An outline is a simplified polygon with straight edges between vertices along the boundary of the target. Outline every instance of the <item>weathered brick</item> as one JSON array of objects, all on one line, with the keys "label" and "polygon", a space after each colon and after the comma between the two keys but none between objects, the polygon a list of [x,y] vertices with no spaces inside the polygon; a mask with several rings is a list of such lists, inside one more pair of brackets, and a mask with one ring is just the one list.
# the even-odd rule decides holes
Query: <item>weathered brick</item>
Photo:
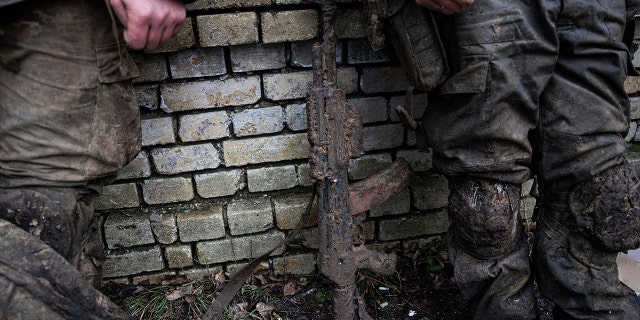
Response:
[{"label": "weathered brick", "polygon": [[629,76],[625,78],[624,85],[625,92],[628,94],[634,94],[640,92],[640,77],[633,76]]},{"label": "weathered brick", "polygon": [[158,108],[159,104],[159,85],[155,84],[137,84],[134,88],[135,90],[137,103],[139,107],[144,108],[150,110],[154,110]]},{"label": "weathered brick", "polygon": [[157,241],[161,244],[170,244],[175,242],[178,238],[178,228],[177,228],[175,215],[171,213],[158,213],[152,212],[149,217],[150,222],[153,233]]},{"label": "weathered brick", "polygon": [[362,122],[365,124],[369,123],[386,121],[389,118],[388,113],[387,100],[383,97],[367,97],[363,98],[356,98],[348,100],[351,105],[358,111],[361,116]]},{"label": "weathered brick", "polygon": [[404,127],[400,124],[389,124],[385,125],[381,125],[365,127],[363,130],[363,143],[365,151],[377,150],[397,147],[401,146],[404,139]]},{"label": "weathered brick", "polygon": [[297,185],[297,177],[294,165],[285,165],[287,166],[267,167],[252,169],[247,169],[247,178],[248,188],[250,192],[258,192],[288,189]]},{"label": "weathered brick", "polygon": [[223,140],[224,159],[227,166],[242,166],[247,164],[251,164],[307,158],[309,153],[309,145],[306,133],[301,133],[297,134],[283,135],[268,137],[264,137],[236,140]]},{"label": "weathered brick", "polygon": [[626,140],[628,142],[633,140],[636,134],[638,127],[638,123],[636,122],[630,122],[629,125],[629,129],[625,138],[625,142]]},{"label": "weathered brick", "polygon": [[318,24],[318,12],[315,10],[296,10],[292,11],[277,11],[261,13],[262,41],[265,43],[273,43],[291,41],[299,41],[312,39],[317,37],[319,33]]},{"label": "weathered brick", "polygon": [[171,117],[161,117],[163,118],[144,119],[141,121],[142,137],[142,146],[147,146],[171,144],[176,142],[174,132],[173,121]]},{"label": "weathered brick", "polygon": [[252,104],[258,101],[261,95],[260,77],[256,76],[249,76],[216,80],[208,80],[186,83],[165,84],[161,86],[161,109],[169,113],[181,111],[226,107],[231,106],[238,106]]},{"label": "weathered brick", "polygon": [[392,162],[391,155],[387,153],[382,154],[375,154],[365,155],[361,157],[349,160],[349,164],[348,173],[349,179],[353,180],[357,180],[364,179],[388,167]]},{"label": "weathered brick", "polygon": [[145,180],[142,185],[143,189],[143,198],[147,204],[158,204],[179,202],[192,200],[194,197],[194,193],[191,180],[190,178],[182,177],[172,177],[170,178],[160,178]]},{"label": "weathered brick", "polygon": [[182,268],[194,265],[193,264],[193,259],[191,247],[190,245],[175,245],[171,246],[165,247],[165,254],[167,262],[169,268]]},{"label": "weathered brick", "polygon": [[125,179],[133,179],[146,178],[151,175],[151,168],[149,160],[147,155],[143,150],[130,162],[126,166],[119,170],[117,178],[118,180]]},{"label": "weathered brick", "polygon": [[307,253],[309,254],[303,254],[290,256],[286,256],[282,258],[275,258],[273,261],[273,265],[274,271],[276,275],[292,274],[303,275],[312,274],[315,270],[315,258],[313,254]]},{"label": "weathered brick", "polygon": [[310,186],[314,184],[315,183],[314,179],[310,176],[310,167],[309,163],[303,163],[305,164],[301,164],[297,165],[297,169],[298,185],[303,186]]},{"label": "weathered brick", "polygon": [[118,214],[112,214],[107,217],[104,224],[105,238],[108,248],[112,249],[129,247],[155,243],[148,217],[141,215],[132,215],[130,216]]},{"label": "weathered brick", "polygon": [[273,218],[270,198],[264,198],[246,199],[238,199],[228,204],[227,211],[227,217],[230,231],[232,235],[237,235],[260,232],[267,230],[273,227]]},{"label": "weathered brick", "polygon": [[414,171],[427,171],[432,169],[432,150],[426,151],[415,149],[410,150],[400,150],[396,151],[396,156],[399,158],[404,158],[411,166]]},{"label": "weathered brick", "polygon": [[522,218],[526,220],[527,218],[529,221],[532,219],[535,207],[536,207],[536,199],[532,196],[527,196],[520,199],[520,213]]},{"label": "weathered brick", "polygon": [[108,255],[103,267],[103,274],[105,278],[118,277],[137,274],[143,272],[152,271],[156,271],[164,269],[164,263],[161,251],[159,247],[154,247],[147,249],[130,249],[123,253],[112,253]]},{"label": "weathered brick", "polygon": [[169,61],[171,76],[178,79],[187,78],[222,75],[227,73],[225,62],[224,51],[220,46],[215,48],[202,48],[185,51],[180,51],[169,55]]},{"label": "weathered brick", "polygon": [[[289,230],[295,227],[306,210],[311,194],[294,194],[296,195],[279,196],[274,199],[275,213],[276,222],[279,229]],[[318,218],[317,214],[311,214],[310,219],[304,223],[304,227],[310,227],[316,225],[318,222]],[[311,210],[313,212],[317,212],[317,204],[315,201]]]},{"label": "weathered brick", "polygon": [[193,242],[203,240],[217,239],[225,236],[225,231],[223,213],[223,208],[221,204],[200,204],[191,208],[186,212],[181,212],[177,214],[176,222],[178,227],[180,240],[183,242]]},{"label": "weathered brick", "polygon": [[234,261],[238,260],[235,255],[235,251],[232,242],[232,238],[225,238],[227,239],[200,242],[196,243],[196,249],[197,261],[201,264],[211,264],[220,263],[228,261]]},{"label": "weathered brick", "polygon": [[306,1],[304,0],[275,0],[275,4],[282,5],[299,4],[303,3]]},{"label": "weathered brick", "polygon": [[217,9],[242,8],[258,7],[261,6],[266,6],[271,4],[271,0],[199,0],[186,5],[187,10],[194,10]]},{"label": "weathered brick", "polygon": [[[236,275],[247,267],[249,263],[247,262],[242,262],[240,263],[227,263],[226,266],[227,274],[232,277]],[[270,268],[269,262],[267,261],[263,261],[253,270],[262,270]]]},{"label": "weathered brick", "polygon": [[[312,48],[314,44],[319,41],[313,40],[314,41],[309,41],[293,42],[291,45],[291,62],[293,66],[300,67],[311,68],[313,59]],[[336,64],[342,64],[342,51],[341,41],[337,41],[336,50]]]},{"label": "weathered brick", "polygon": [[337,11],[335,19],[335,28],[337,37],[341,39],[346,38],[362,38],[367,36],[367,32],[366,32],[368,24],[367,14],[365,10],[361,9],[348,9],[343,11]]},{"label": "weathered brick", "polygon": [[[232,261],[236,261],[244,259],[256,258],[274,248],[278,243],[284,239],[284,233],[275,230],[270,232],[248,236],[200,242],[196,243],[196,251],[199,263],[204,264],[211,264]],[[281,247],[274,251],[271,255],[281,255],[285,248]]]},{"label": "weathered brick", "polygon": [[205,268],[195,268],[184,270],[180,270],[178,274],[186,276],[190,280],[201,280],[207,278],[211,278],[223,270],[222,266],[216,266],[214,267],[208,266]]},{"label": "weathered brick", "polygon": [[309,228],[303,229],[296,235],[288,245],[302,247],[312,249],[319,249],[319,231],[317,227],[312,227],[314,228]]},{"label": "weathered brick", "polygon": [[230,48],[230,54],[231,64],[233,72],[246,72],[263,70],[278,69],[285,67],[286,63],[285,49],[284,44],[274,44],[270,45],[258,44],[250,45],[234,46]]},{"label": "weathered brick", "polygon": [[133,54],[137,66],[139,71],[139,77],[133,79],[133,83],[156,81],[160,81],[168,79],[169,75],[164,56],[160,55],[146,54],[147,55],[137,54]]},{"label": "weathered brick", "polygon": [[147,284],[160,284],[169,277],[174,277],[175,275],[175,271],[166,271],[164,272],[159,272],[147,274],[136,276],[133,277],[133,279],[132,283],[137,285],[142,283]]},{"label": "weathered brick", "polygon": [[197,16],[198,32],[200,40],[200,44],[204,47],[235,45],[254,43],[258,43],[258,18],[255,12],[241,12],[237,13],[231,13]]},{"label": "weathered brick", "polygon": [[437,212],[393,219],[383,220],[379,222],[379,240],[386,241],[402,239],[419,236],[446,233],[448,226],[447,211],[442,210]]},{"label": "weathered brick", "polygon": [[362,69],[362,76],[360,81],[360,85],[364,93],[370,94],[377,93],[401,91],[405,91],[410,85],[403,70],[401,68],[387,67],[371,67]]},{"label": "weathered brick", "polygon": [[233,113],[231,117],[233,122],[233,126],[235,135],[240,137],[272,133],[283,131],[284,125],[284,113],[281,106],[274,106],[272,107],[250,109],[246,109],[239,112]]},{"label": "weathered brick", "polygon": [[227,196],[235,194],[239,190],[243,189],[246,184],[243,173],[243,170],[235,169],[231,170],[218,171],[210,173],[194,174],[194,179],[196,183],[196,190],[199,195],[204,198],[211,198]]},{"label": "weathered brick", "polygon": [[138,193],[135,183],[127,183],[123,184],[114,184],[105,186],[102,194],[96,201],[95,206],[96,210],[105,210],[123,208],[130,208],[139,206],[140,204]]},{"label": "weathered brick", "polygon": [[306,106],[305,102],[300,104],[291,104],[286,106],[285,111],[285,119],[288,129],[294,131],[299,131],[307,129],[307,123]]},{"label": "weathered brick", "polygon": [[152,53],[172,52],[175,51],[191,48],[195,46],[195,40],[191,17],[187,17],[184,22],[181,28],[179,33],[171,38],[167,42],[151,52]]},{"label": "weathered brick", "polygon": [[154,162],[156,171],[161,174],[173,174],[208,169],[215,169],[220,165],[221,161],[219,152],[210,142],[204,144],[192,145],[167,148],[156,148],[151,150],[151,155]]},{"label": "weathered brick", "polygon": [[389,200],[381,205],[370,210],[369,215],[371,217],[378,217],[390,215],[395,215],[400,214],[409,213],[411,209],[411,196],[408,188],[399,193]]},{"label": "weathered brick", "polygon": [[[303,98],[306,97],[307,91],[311,88],[313,76],[312,71],[301,71],[301,72],[269,74],[263,76],[264,93],[267,98],[274,101]],[[352,93],[357,91],[357,80],[358,76],[357,71],[353,68],[341,68],[337,70],[338,86],[347,93]]]},{"label": "weathered brick", "polygon": [[375,222],[373,221],[364,221],[362,224],[362,232],[364,236],[365,241],[373,241],[375,238]]},{"label": "weathered brick", "polygon": [[633,96],[629,98],[630,106],[630,119],[635,120],[640,119],[640,97],[636,96]]},{"label": "weathered brick", "polygon": [[631,144],[627,149],[625,153],[625,156],[629,162],[631,166],[633,166],[637,172],[640,172],[640,145],[636,144]]},{"label": "weathered brick", "polygon": [[413,194],[414,202],[414,206],[419,210],[426,210],[446,207],[448,203],[448,197],[449,193],[447,180],[444,176],[435,174],[419,174],[415,181],[411,185],[410,187]]},{"label": "weathered brick", "polygon": [[525,196],[537,194],[538,191],[534,188],[537,188],[537,185],[535,184],[533,179],[529,179],[522,184],[521,189],[521,197],[525,197]]},{"label": "weathered brick", "polygon": [[187,142],[207,140],[213,140],[227,137],[230,135],[230,131],[229,127],[231,123],[231,119],[226,111],[215,111],[195,114],[179,115],[179,124],[178,135],[182,141]]},{"label": "weathered brick", "polygon": [[355,39],[347,41],[347,60],[349,64],[365,64],[385,62],[389,62],[392,60],[382,51],[373,51],[369,42],[367,39]]}]

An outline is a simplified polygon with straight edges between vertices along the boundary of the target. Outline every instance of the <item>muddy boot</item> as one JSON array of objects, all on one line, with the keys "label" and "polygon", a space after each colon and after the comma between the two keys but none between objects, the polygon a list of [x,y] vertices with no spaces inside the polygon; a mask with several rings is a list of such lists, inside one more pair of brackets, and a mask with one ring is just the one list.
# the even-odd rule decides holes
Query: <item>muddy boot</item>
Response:
[{"label": "muddy boot", "polygon": [[451,225],[448,234],[448,244],[449,256],[454,266],[455,278],[458,286],[469,303],[473,319],[536,319],[536,307],[529,263],[528,248],[525,237],[522,231],[519,210],[520,187],[495,181],[481,180],[455,180],[451,182],[452,189],[449,200],[449,214]]},{"label": "muddy boot", "polygon": [[131,319],[128,315],[102,294],[85,281],[77,270],[49,246],[18,227],[0,218],[0,319],[25,320],[43,319],[68,320],[86,319],[90,320],[125,319]]},{"label": "muddy boot", "polygon": [[104,259],[103,246],[99,230],[99,220],[94,215],[94,202],[98,193],[90,188],[34,187],[28,188],[0,188],[0,217],[20,227],[50,246],[70,263],[83,272],[83,276],[97,288],[100,287],[101,280],[100,265]]},{"label": "muddy boot", "polygon": [[536,270],[536,277],[541,293],[555,304],[554,315],[555,320],[572,319],[640,319],[640,309],[634,291],[619,281],[616,260],[619,251],[624,251],[637,248],[640,237],[640,196],[637,189],[638,177],[630,166],[626,163],[607,170],[567,191],[548,189],[543,194],[544,205],[537,219],[536,238],[533,252]]}]

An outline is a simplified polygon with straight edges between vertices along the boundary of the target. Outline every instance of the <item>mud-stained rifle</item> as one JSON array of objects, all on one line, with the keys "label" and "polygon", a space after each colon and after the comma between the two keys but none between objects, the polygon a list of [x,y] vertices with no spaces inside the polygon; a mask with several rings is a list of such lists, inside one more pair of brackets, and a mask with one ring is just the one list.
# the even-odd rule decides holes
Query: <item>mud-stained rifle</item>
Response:
[{"label": "mud-stained rifle", "polygon": [[[387,173],[380,173],[352,188],[349,187],[347,174],[349,159],[363,154],[362,123],[358,113],[347,101],[345,94],[337,85],[336,54],[336,36],[334,26],[336,7],[333,0],[315,0],[321,7],[323,27],[323,41],[313,45],[313,84],[307,95],[308,136],[311,147],[310,163],[311,175],[316,181],[315,185],[318,199],[319,231],[319,239],[320,243],[318,265],[321,273],[334,283],[333,303],[334,318],[340,320],[363,319],[372,319],[366,312],[363,299],[358,295],[355,283],[357,269],[365,268],[384,275],[390,275],[395,271],[396,256],[366,249],[363,245],[354,246],[353,233],[356,225],[352,215],[368,210],[390,198],[396,193],[407,187],[412,177],[412,172],[406,161],[401,160],[391,166]],[[385,180],[396,180],[387,185]],[[350,206],[357,212],[350,212]]]}]

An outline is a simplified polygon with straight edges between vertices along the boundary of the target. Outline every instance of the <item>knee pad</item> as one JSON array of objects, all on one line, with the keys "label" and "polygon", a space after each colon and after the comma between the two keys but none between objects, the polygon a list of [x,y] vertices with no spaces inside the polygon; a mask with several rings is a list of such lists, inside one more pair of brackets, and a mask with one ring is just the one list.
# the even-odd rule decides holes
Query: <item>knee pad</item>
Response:
[{"label": "knee pad", "polygon": [[640,247],[640,195],[639,191],[640,181],[636,172],[627,162],[608,169],[588,180],[579,184],[573,188],[568,197],[569,209],[579,231],[593,240],[603,249],[612,252],[621,252]]},{"label": "knee pad", "polygon": [[449,198],[449,215],[455,239],[466,252],[479,258],[489,258],[502,256],[515,250],[523,239],[523,235],[519,228],[520,224],[519,209],[520,186],[493,181],[478,179],[452,182],[452,188]]}]

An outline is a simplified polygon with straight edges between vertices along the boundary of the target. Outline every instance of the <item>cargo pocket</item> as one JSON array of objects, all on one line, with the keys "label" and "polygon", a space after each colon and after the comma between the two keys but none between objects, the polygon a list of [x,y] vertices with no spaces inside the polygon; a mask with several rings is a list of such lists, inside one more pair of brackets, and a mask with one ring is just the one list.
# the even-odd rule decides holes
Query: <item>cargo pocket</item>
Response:
[{"label": "cargo pocket", "polygon": [[476,93],[485,92],[489,78],[489,55],[483,55],[481,56],[476,56],[462,57],[461,62],[462,68],[448,79],[443,85],[440,90],[440,94],[444,95],[449,94],[472,93]]},{"label": "cargo pocket", "polygon": [[91,160],[87,165],[87,178],[94,178],[102,177],[106,175],[112,175],[136,156],[139,151],[141,138],[139,109],[136,102],[131,79],[138,76],[138,71],[134,61],[126,50],[125,46],[119,46],[115,45],[97,48],[98,85],[97,92],[96,108],[91,135],[90,155]]}]

